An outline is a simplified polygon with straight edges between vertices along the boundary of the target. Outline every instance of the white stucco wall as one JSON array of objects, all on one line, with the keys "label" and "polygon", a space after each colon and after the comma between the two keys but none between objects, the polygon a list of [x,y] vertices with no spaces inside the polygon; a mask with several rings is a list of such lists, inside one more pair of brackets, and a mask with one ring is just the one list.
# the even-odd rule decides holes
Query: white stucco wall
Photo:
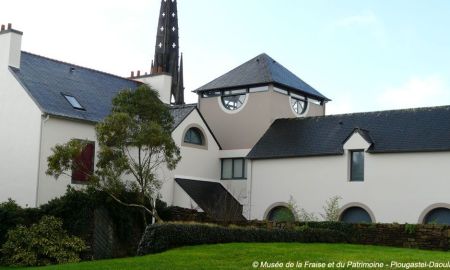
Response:
[{"label": "white stucco wall", "polygon": [[171,90],[172,78],[170,75],[166,74],[160,74],[156,75],[149,75],[146,77],[135,78],[137,80],[147,84],[159,93],[161,101],[167,104],[170,104],[171,98]]},{"label": "white stucco wall", "polygon": [[[246,160],[245,168],[246,172],[247,179],[225,180],[220,180],[220,182],[242,205],[246,205],[248,196],[247,180],[250,174],[251,174],[250,170],[249,161]],[[220,151],[219,156],[220,159],[227,158],[245,158],[251,149],[237,149],[233,150],[224,150]],[[220,174],[221,170],[219,167],[219,179],[221,178]]]},{"label": "white stucco wall", "polygon": [[[41,111],[15,77],[4,61],[0,61],[0,148],[0,202],[5,201],[9,198],[13,199],[22,206],[34,207],[36,203],[36,196],[40,132],[41,116]],[[0,51],[3,50],[3,44],[0,44]]]},{"label": "white stucco wall", "polygon": [[265,160],[254,160],[251,183],[251,218],[262,219],[269,206],[278,202],[287,202],[292,195],[299,206],[309,212],[313,212],[320,217],[319,213],[323,213],[323,207],[326,201],[333,196],[337,195],[342,197],[341,206],[352,203],[361,203],[365,205],[373,212],[376,222],[382,222],[417,223],[424,209],[435,203],[450,203],[449,191],[450,187],[449,177],[450,173],[450,152],[418,153],[375,154],[365,153],[365,182],[348,182],[349,155],[347,150],[344,155],[316,157]]},{"label": "white stucco wall", "polygon": [[26,90],[16,78],[10,67],[20,68],[21,46],[22,33],[12,30],[8,30],[0,32],[0,202],[6,201],[9,198],[13,199],[22,206],[27,206],[31,207],[35,206],[36,202],[37,175],[38,169],[41,116],[41,111]]},{"label": "white stucco wall", "polygon": [[56,180],[54,177],[46,175],[47,165],[47,159],[52,153],[51,148],[58,144],[63,144],[72,139],[84,139],[96,142],[95,149],[97,153],[98,147],[94,126],[92,123],[78,121],[53,117],[49,117],[48,119],[44,119],[42,126],[42,136],[40,160],[39,179],[37,197],[38,205],[43,204],[56,197],[62,196],[66,191],[68,185],[75,187],[81,187],[84,185],[71,185],[71,176],[62,175]]},{"label": "white stucco wall", "polygon": [[[173,139],[180,148],[180,153],[182,158],[175,170],[166,174],[170,175],[169,180],[164,183],[161,192],[163,199],[170,204],[182,207],[190,208],[198,206],[192,200],[172,179],[177,178],[218,182],[220,178],[220,170],[219,147],[205,124],[196,110],[193,110],[186,118],[172,133]],[[207,149],[199,147],[187,145],[183,143],[185,132],[191,127],[196,127],[201,129],[206,137]]]}]

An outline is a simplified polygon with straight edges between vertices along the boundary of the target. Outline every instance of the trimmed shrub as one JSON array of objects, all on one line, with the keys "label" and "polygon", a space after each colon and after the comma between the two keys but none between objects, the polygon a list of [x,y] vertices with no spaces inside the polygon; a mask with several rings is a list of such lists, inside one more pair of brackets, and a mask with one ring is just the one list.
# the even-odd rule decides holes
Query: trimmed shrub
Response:
[{"label": "trimmed shrub", "polygon": [[62,227],[62,220],[50,216],[46,216],[41,219],[39,223],[35,224],[28,228],[24,226],[20,226],[8,232],[7,236],[7,240],[3,245],[1,251],[3,255],[3,261],[6,265],[13,266],[35,266],[75,262],[80,261],[80,253],[87,249],[83,240],[77,237],[68,236],[66,231]]},{"label": "trimmed shrub", "polygon": [[137,254],[140,255],[162,252],[172,248],[183,246],[194,245],[239,242],[291,242],[314,243],[318,242],[329,243],[347,242],[347,236],[341,232],[328,229],[314,228],[304,228],[293,230],[285,230],[275,229],[271,230],[248,227],[226,227],[214,225],[200,224],[165,223],[152,225],[147,227],[140,242]]}]

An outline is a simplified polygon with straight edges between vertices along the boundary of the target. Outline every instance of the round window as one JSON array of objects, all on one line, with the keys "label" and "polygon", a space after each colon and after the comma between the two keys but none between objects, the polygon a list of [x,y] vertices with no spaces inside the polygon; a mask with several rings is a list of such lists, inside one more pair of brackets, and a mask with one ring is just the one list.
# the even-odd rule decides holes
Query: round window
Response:
[{"label": "round window", "polygon": [[446,208],[435,208],[426,215],[424,222],[426,224],[441,224],[450,225],[450,209]]},{"label": "round window", "polygon": [[244,103],[246,96],[245,94],[240,94],[242,95],[234,95],[226,96],[222,96],[222,103],[225,108],[229,110],[236,110],[240,108]]},{"label": "round window", "polygon": [[270,221],[287,222],[291,222],[295,221],[295,217],[291,210],[289,208],[282,206],[278,206],[269,211],[267,218]]},{"label": "round window", "polygon": [[307,106],[307,102],[305,98],[305,100],[292,97],[291,98],[291,104],[293,111],[299,115],[303,114],[306,110]]},{"label": "round window", "polygon": [[348,223],[371,223],[373,222],[368,212],[364,209],[360,207],[351,207],[346,209],[342,214],[340,218],[340,221]]}]

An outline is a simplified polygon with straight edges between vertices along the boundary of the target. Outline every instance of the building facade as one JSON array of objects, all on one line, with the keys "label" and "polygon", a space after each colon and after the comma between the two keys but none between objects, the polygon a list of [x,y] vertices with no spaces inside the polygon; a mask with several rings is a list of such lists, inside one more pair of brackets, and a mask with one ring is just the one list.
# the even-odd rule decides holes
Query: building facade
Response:
[{"label": "building facade", "polygon": [[48,157],[55,145],[64,143],[74,138],[92,141],[91,149],[83,154],[94,159],[98,147],[94,126],[111,112],[111,99],[122,89],[134,89],[144,83],[158,91],[162,102],[167,103],[174,120],[172,137],[180,148],[182,159],[175,170],[159,169],[159,178],[163,180],[160,197],[169,204],[204,211],[219,219],[288,219],[303,218],[292,208],[293,202],[304,212],[320,218],[327,200],[334,197],[340,197],[340,219],[349,222],[450,223],[450,198],[447,191],[450,187],[450,107],[440,107],[340,115],[326,115],[326,105],[330,100],[266,54],[261,54],[193,91],[198,95],[198,104],[184,104],[183,65],[179,50],[178,27],[176,1],[162,1],[155,47],[155,57],[148,74],[133,73],[129,79],[21,51],[22,33],[8,25],[0,30],[0,122],[3,128],[0,134],[0,202],[12,198],[22,206],[35,207],[64,194],[68,185],[82,189],[83,181],[73,172],[56,180],[46,174]]}]

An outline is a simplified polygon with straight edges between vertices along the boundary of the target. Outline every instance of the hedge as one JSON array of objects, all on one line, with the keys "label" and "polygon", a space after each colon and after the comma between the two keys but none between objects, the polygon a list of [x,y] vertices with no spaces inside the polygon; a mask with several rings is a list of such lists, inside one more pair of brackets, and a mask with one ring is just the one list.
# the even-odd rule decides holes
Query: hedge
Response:
[{"label": "hedge", "polygon": [[[17,205],[14,201],[10,200],[6,202],[0,203],[0,249],[6,240],[7,232],[15,228],[20,225],[28,227],[36,223],[44,216],[53,216],[63,220],[63,228],[71,235],[77,236],[84,240],[91,248],[93,243],[94,219],[94,211],[98,208],[102,208],[106,210],[113,224],[114,236],[114,246],[113,257],[131,256],[135,255],[137,245],[145,228],[142,210],[123,206],[113,200],[108,194],[89,189],[82,191],[76,190],[69,187],[65,195],[54,199],[43,205],[37,208],[23,208]],[[89,250],[83,255],[83,259],[88,259],[95,257],[94,250]],[[134,194],[124,194],[123,196],[129,197],[131,202]],[[159,208],[164,209],[165,205],[160,203]]]},{"label": "hedge", "polygon": [[211,244],[237,242],[290,242],[313,243],[321,242],[322,243],[338,243],[347,242],[347,237],[344,233],[334,230],[318,228],[300,227],[291,230],[281,229],[275,229],[271,230],[248,227],[229,227],[207,224],[164,223],[151,225],[146,228],[138,247],[137,254],[140,255],[162,252],[172,248],[191,245]]}]

